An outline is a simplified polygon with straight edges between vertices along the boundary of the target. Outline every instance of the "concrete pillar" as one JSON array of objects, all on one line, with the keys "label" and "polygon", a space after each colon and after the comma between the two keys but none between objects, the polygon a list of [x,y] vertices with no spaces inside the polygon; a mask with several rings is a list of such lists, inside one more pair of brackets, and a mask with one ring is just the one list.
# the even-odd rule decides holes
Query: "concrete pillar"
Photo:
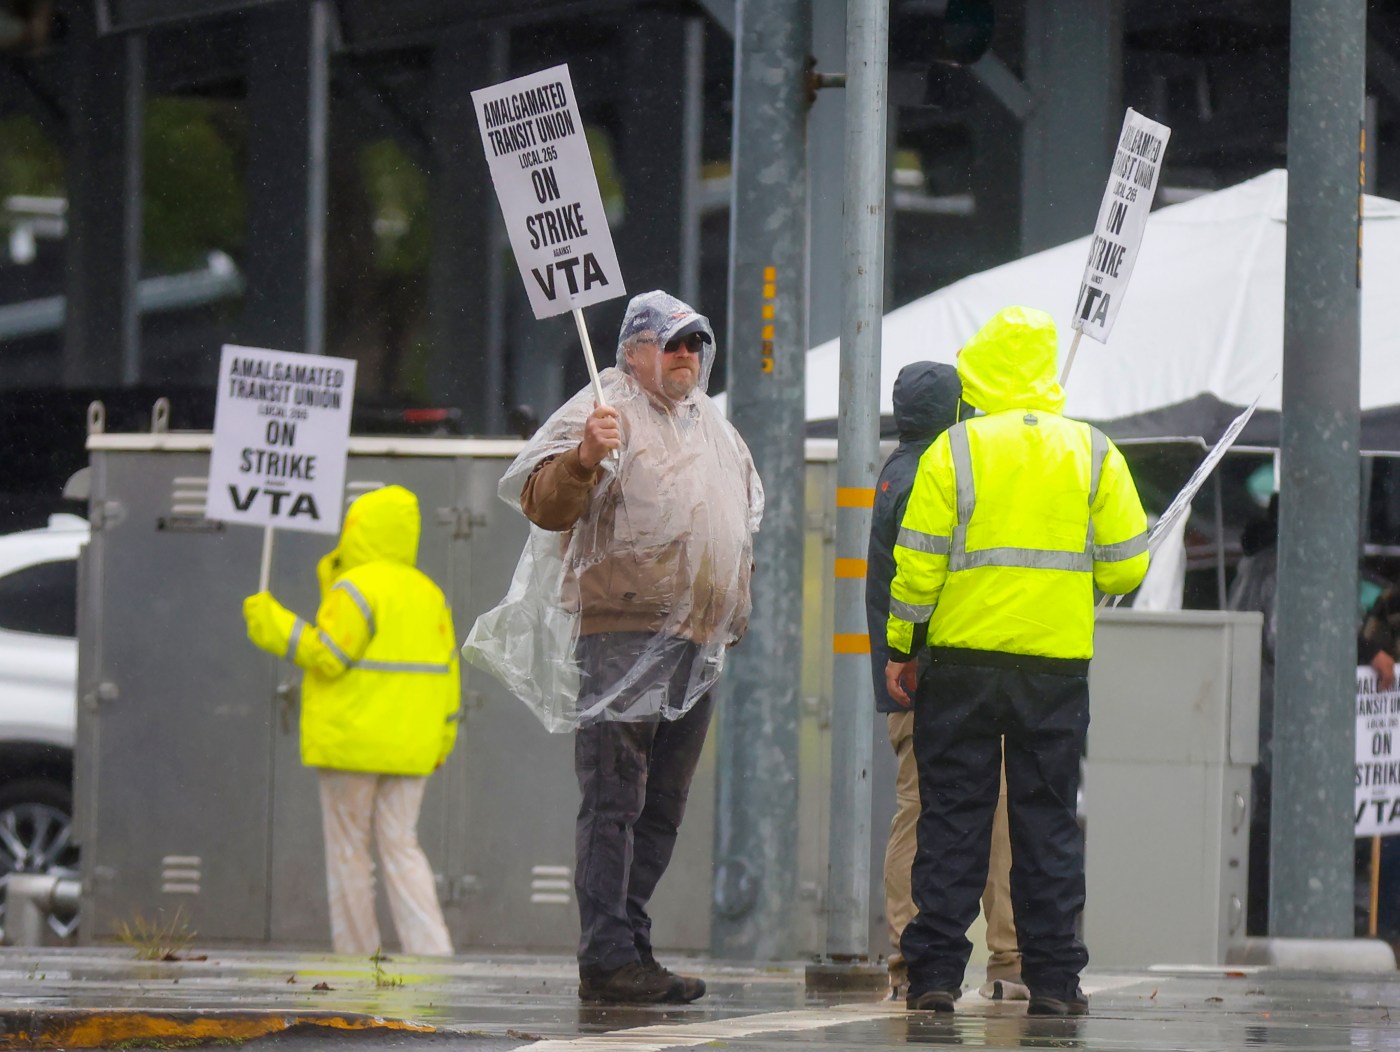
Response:
[{"label": "concrete pillar", "polygon": [[1289,172],[1285,284],[1275,698],[1273,749],[1269,935],[1338,939],[1352,936],[1355,653],[1360,465],[1359,459],[1360,273],[1358,255],[1361,129],[1364,110],[1366,0],[1294,0],[1291,10],[1288,158]]},{"label": "concrete pillar", "polygon": [[802,653],[802,580],[805,513],[804,413],[807,228],[806,106],[805,63],[810,38],[805,0],[739,0],[736,32],[732,202],[730,220],[729,413],[751,450],[768,496],[762,530],[756,537],[753,609],[746,638],[732,652],[723,682],[717,773],[715,872],[710,946],[717,956],[756,960],[788,959],[796,948],[799,699]]}]

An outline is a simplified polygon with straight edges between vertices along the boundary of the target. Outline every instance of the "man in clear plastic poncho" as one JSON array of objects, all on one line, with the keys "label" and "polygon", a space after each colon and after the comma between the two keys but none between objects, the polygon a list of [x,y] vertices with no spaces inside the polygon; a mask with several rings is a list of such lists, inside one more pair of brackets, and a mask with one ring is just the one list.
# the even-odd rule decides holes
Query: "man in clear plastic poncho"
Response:
[{"label": "man in clear plastic poncho", "polygon": [[703,981],[673,974],[653,959],[646,906],[669,862],[708,727],[713,687],[728,649],[744,634],[749,614],[753,535],[762,514],[763,492],[746,445],[705,393],[716,347],[708,320],[674,297],[656,290],[632,298],[621,327],[616,366],[601,373],[603,403],[597,406],[591,389],[582,390],[549,419],[503,477],[500,493],[535,524],[509,593],[501,605],[477,620],[464,649],[467,659],[500,677],[552,730],[576,727],[575,765],[582,796],[576,827],[576,890],[582,928],[578,955],[581,1000],[618,1003],[690,1002],[704,994]]}]

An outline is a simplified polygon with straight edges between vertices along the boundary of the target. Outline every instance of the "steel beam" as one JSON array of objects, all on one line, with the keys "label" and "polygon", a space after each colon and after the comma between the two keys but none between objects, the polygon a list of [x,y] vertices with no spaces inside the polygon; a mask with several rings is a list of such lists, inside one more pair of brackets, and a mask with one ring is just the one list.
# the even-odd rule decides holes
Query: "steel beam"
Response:
[{"label": "steel beam", "polygon": [[[846,125],[846,90],[820,90],[810,111],[808,153],[810,177],[810,272],[809,333],[813,346],[839,336],[842,327],[843,197],[845,191]],[[812,52],[817,62],[817,71],[836,74],[846,69],[846,5],[844,0],[813,0]]]},{"label": "steel beam", "polygon": [[[1026,85],[1032,97],[1023,123],[1021,238],[1021,253],[1032,253],[1091,233],[1111,161],[1114,140],[1122,120],[1122,0],[1027,0],[1024,32]],[[997,79],[987,80],[991,68],[984,67],[979,78],[990,87]]]},{"label": "steel beam", "polygon": [[86,20],[76,19],[72,36],[73,103],[69,109],[68,154],[67,315],[65,324],[62,374],[66,386],[132,384],[141,380],[140,322],[137,295],[141,258],[143,116],[145,101],[145,37],[135,33],[119,37],[100,37]]},{"label": "steel beam", "polygon": [[847,15],[846,153],[844,206],[843,302],[839,382],[842,390],[838,419],[835,607],[830,826],[825,907],[827,957],[834,962],[867,960],[870,948],[870,828],[874,703],[870,673],[870,646],[864,604],[865,562],[879,461],[879,376],[886,265],[888,3],[884,0],[849,0]]},{"label": "steel beam", "polygon": [[507,30],[454,29],[444,33],[434,48],[432,62],[432,115],[429,122],[431,162],[429,189],[433,223],[430,262],[431,348],[427,384],[432,397],[461,409],[468,434],[501,435],[506,427],[506,367],[502,323],[492,316],[504,310],[503,273],[504,232],[478,129],[470,92],[507,78],[509,39]]},{"label": "steel beam", "polygon": [[248,88],[249,120],[247,294],[244,313],[237,330],[239,341],[277,349],[319,354],[325,351],[325,251],[327,212],[327,155],[329,112],[329,63],[333,15],[327,0],[308,0],[259,8],[248,13],[249,55]]}]

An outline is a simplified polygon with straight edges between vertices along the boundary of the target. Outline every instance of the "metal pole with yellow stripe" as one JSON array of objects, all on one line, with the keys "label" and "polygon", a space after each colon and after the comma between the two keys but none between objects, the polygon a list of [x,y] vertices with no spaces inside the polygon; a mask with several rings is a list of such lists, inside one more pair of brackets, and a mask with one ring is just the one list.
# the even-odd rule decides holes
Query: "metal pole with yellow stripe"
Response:
[{"label": "metal pole with yellow stripe", "polygon": [[826,899],[826,957],[833,962],[858,962],[869,958],[871,882],[870,865],[871,780],[874,710],[868,638],[864,605],[865,564],[879,455],[878,389],[883,307],[886,162],[886,116],[888,4],[880,0],[849,0],[847,12],[847,130],[842,331],[839,372],[841,396],[838,420],[838,436],[831,802]]}]

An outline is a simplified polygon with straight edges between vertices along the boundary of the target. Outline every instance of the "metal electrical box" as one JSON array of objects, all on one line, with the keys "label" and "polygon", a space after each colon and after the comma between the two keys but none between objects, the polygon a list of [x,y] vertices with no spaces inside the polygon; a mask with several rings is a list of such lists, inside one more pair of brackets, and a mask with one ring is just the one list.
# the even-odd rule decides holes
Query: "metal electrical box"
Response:
[{"label": "metal electrical box", "polygon": [[1091,714],[1084,779],[1087,902],[1082,924],[1093,967],[1140,967],[1153,964],[1223,964],[1229,944],[1245,937],[1251,768],[1257,761],[1260,640],[1262,623],[1260,614],[1210,611],[1139,612],[1128,609],[1099,610],[1090,673]]},{"label": "metal electrical box", "polygon": [[[79,713],[74,799],[83,873],[82,940],[110,939],[124,923],[180,914],[200,939],[322,947],[330,942],[316,774],[299,763],[298,671],[248,643],[241,613],[242,598],[256,590],[262,530],[207,521],[203,513],[211,437],[192,433],[100,434],[90,435],[92,538],[80,566]],[[457,949],[568,950],[577,942],[572,878],[573,826],[578,804],[570,735],[549,735],[527,709],[485,673],[464,664],[463,718],[457,749],[428,785],[419,827]],[[444,588],[460,636],[505,594],[526,535],[527,521],[497,498],[497,482],[522,443],[455,439],[353,438],[347,472],[347,501],[376,486],[398,482],[417,493],[424,518],[418,565]],[[717,728],[712,728],[673,861],[653,903],[656,942],[662,950],[702,951],[709,945]],[[799,947],[818,950],[829,786],[830,645],[804,666],[801,758]],[[830,639],[834,444],[809,457],[805,629],[809,639]],[[335,542],[329,535],[277,532],[270,589],[291,609],[311,617],[317,604],[314,564]],[[879,867],[872,874],[872,920],[883,908]],[[381,929],[388,941],[394,932],[381,899]],[[887,819],[875,826],[880,851]]]}]

